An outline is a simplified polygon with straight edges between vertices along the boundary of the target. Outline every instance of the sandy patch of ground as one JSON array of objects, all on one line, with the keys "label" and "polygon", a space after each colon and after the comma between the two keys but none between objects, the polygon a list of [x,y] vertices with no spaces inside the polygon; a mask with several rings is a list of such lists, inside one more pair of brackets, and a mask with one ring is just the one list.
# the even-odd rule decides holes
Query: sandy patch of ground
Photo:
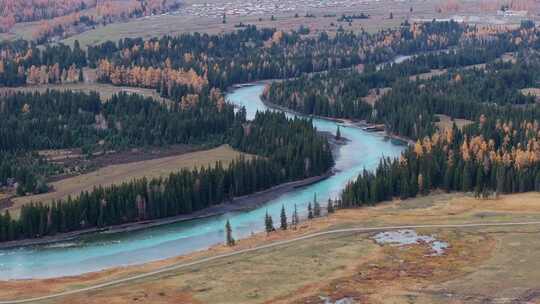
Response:
[{"label": "sandy patch of ground", "polygon": [[21,197],[13,198],[14,205],[9,210],[16,212],[23,205],[33,201],[38,201],[46,203],[50,201],[77,195],[83,191],[90,191],[95,187],[100,185],[105,186],[144,177],[150,178],[168,176],[171,172],[176,172],[182,169],[192,169],[198,167],[213,165],[220,160],[225,166],[242,154],[236,151],[226,144],[214,149],[189,153],[173,156],[123,164],[106,166],[93,172],[65,179],[50,184],[55,189],[50,193]]},{"label": "sandy patch of ground", "polygon": [[520,90],[523,95],[530,95],[535,97],[537,103],[540,102],[540,88],[525,88]]},{"label": "sandy patch of ground", "polygon": [[515,64],[517,63],[517,59],[514,53],[509,53],[511,52],[507,53],[506,53],[501,56],[501,60],[504,62],[512,62],[510,63]]},{"label": "sandy patch of ground", "polygon": [[439,76],[444,74],[447,73],[447,69],[433,69],[429,72],[419,74],[409,76],[409,80],[413,81],[418,79],[421,80],[428,80],[436,76]]},{"label": "sandy patch of ground", "polygon": [[453,120],[450,116],[439,114],[436,115],[437,118],[438,116],[439,120],[440,121],[436,122],[436,126],[441,130],[450,129],[453,127],[453,123],[455,123],[458,128],[461,129],[465,126],[466,126],[473,123],[474,122],[466,119],[454,118]]}]

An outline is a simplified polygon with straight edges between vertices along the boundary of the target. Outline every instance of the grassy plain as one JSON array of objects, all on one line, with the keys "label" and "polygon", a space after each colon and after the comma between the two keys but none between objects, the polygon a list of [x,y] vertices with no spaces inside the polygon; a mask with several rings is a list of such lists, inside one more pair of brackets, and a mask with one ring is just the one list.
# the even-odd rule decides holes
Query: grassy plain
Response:
[{"label": "grassy plain", "polygon": [[[452,228],[448,229],[423,228],[415,230],[421,235],[433,235],[451,246],[441,256],[434,256],[429,246],[422,242],[408,246],[377,245],[372,238],[375,233],[353,233],[308,239],[287,245],[214,261],[206,264],[169,272],[150,278],[43,302],[48,303],[260,303],[324,303],[325,299],[333,301],[347,298],[362,303],[524,303],[538,301],[539,263],[536,255],[540,246],[540,226],[518,226],[513,227]],[[133,267],[115,269],[76,277],[33,281],[9,281],[0,283],[0,299],[23,297],[79,288],[110,280],[148,271],[164,266],[238,250],[323,230],[353,227],[420,224],[495,223],[499,222],[540,220],[540,192],[505,196],[498,199],[480,200],[465,194],[440,194],[403,201],[390,202],[374,207],[339,211],[334,215],[304,223],[296,230],[274,233],[269,236],[261,233],[240,241],[236,247],[217,246],[191,255]]]},{"label": "grassy plain", "polygon": [[149,178],[158,177],[165,177],[184,168],[189,169],[198,168],[205,166],[214,165],[217,161],[221,161],[225,166],[242,154],[226,144],[217,148],[161,158],[123,164],[112,165],[104,167],[92,172],[72,177],[51,183],[54,190],[44,194],[13,198],[14,205],[9,208],[15,215],[22,205],[32,202],[40,201],[46,203],[70,196],[76,196],[83,191],[91,191],[94,187],[114,184],[118,184],[135,179],[145,177]]}]

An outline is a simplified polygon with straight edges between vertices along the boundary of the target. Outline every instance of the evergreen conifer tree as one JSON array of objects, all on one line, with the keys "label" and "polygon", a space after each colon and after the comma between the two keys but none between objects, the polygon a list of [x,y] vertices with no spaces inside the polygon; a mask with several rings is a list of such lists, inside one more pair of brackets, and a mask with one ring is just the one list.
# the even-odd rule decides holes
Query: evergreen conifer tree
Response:
[{"label": "evergreen conifer tree", "polygon": [[271,233],[271,232],[275,231],[275,229],[273,225],[273,221],[272,217],[268,214],[268,211],[266,211],[265,220],[265,230],[267,233]]},{"label": "evergreen conifer tree", "polygon": [[284,205],[282,205],[282,207],[280,217],[280,228],[283,230],[287,230],[288,226],[286,213],[285,210]]},{"label": "evergreen conifer tree", "polygon": [[321,208],[319,202],[317,200],[316,193],[314,196],[314,202],[313,213],[314,217],[320,217],[321,215]]},{"label": "evergreen conifer tree", "polygon": [[294,229],[296,229],[299,222],[299,218],[297,210],[297,207],[295,203],[294,210],[292,217],[292,224]]},{"label": "evergreen conifer tree", "polygon": [[308,219],[310,220],[314,218],[312,207],[311,202],[309,202],[308,205]]}]

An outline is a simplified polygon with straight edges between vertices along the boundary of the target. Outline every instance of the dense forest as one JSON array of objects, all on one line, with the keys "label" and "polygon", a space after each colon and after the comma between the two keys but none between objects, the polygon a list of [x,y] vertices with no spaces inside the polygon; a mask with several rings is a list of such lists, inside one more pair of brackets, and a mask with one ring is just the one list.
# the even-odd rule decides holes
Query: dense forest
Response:
[{"label": "dense forest", "polygon": [[[490,114],[494,111],[512,111],[512,106],[519,105],[523,106],[535,103],[535,97],[525,95],[521,90],[530,87],[534,87],[540,78],[538,71],[540,64],[537,57],[526,48],[518,47],[507,40],[491,41],[481,47],[475,43],[456,50],[419,55],[398,64],[387,64],[376,66],[367,66],[362,70],[334,71],[305,76],[282,82],[276,82],[266,88],[263,97],[266,101],[295,110],[301,113],[366,121],[372,123],[383,123],[389,132],[419,140],[435,131],[436,114],[444,114],[452,117],[476,120],[483,114]],[[517,56],[508,61],[499,59],[510,51]],[[369,102],[370,94],[377,97]],[[534,117],[537,111],[528,111]],[[423,76],[433,71],[432,75]]]},{"label": "dense forest", "polygon": [[[258,115],[254,121],[247,122],[243,111],[235,111],[232,105],[225,103],[218,89],[190,97],[190,103],[159,104],[155,100],[134,94],[124,94],[114,95],[108,102],[102,103],[97,93],[85,93],[50,91],[43,93],[15,93],[0,99],[0,149],[13,159],[17,152],[48,149],[83,148],[83,152],[90,155],[95,151],[122,150],[130,147],[165,146],[176,144],[195,144],[211,146],[227,143],[243,151],[270,157],[286,170],[286,175],[295,178],[299,178],[321,174],[331,166],[332,156],[324,139],[315,133],[309,121],[296,120],[288,122],[286,118],[272,114]],[[7,174],[13,170],[7,167],[0,176],[14,177]],[[35,192],[36,188],[31,187],[22,192]],[[275,138],[275,142],[267,141],[266,138]],[[0,181],[3,185],[7,178]]]},{"label": "dense forest", "polygon": [[531,191],[540,191],[540,158],[539,129],[538,121],[524,121],[515,125],[510,121],[485,118],[462,131],[456,128],[427,137],[403,153],[400,159],[384,159],[375,172],[365,172],[344,189],[341,200],[344,208],[372,204],[397,197],[404,199],[427,193],[433,189],[443,189],[447,191],[459,191],[474,192],[476,196],[486,198],[492,195]]},{"label": "dense forest", "polygon": [[376,114],[369,120],[384,122],[389,131],[415,139],[421,139],[425,136],[431,135],[434,131],[435,114],[444,114],[451,117],[472,120],[478,120],[481,115],[504,118],[517,117],[531,121],[538,118],[539,111],[538,107],[534,106],[535,98],[522,93],[521,89],[533,87],[539,78],[538,69],[540,61],[525,63],[521,61],[516,64],[506,63],[498,63],[488,64],[485,69],[470,69],[451,72],[419,83],[408,81],[402,81],[396,82],[391,91],[380,99],[374,107]]},{"label": "dense forest", "polygon": [[79,196],[47,205],[39,203],[24,206],[18,219],[13,221],[7,212],[0,221],[0,241],[37,237],[81,229],[105,226],[190,213],[228,200],[236,196],[248,194],[286,182],[326,173],[334,165],[331,150],[325,139],[315,131],[310,121],[298,118],[288,120],[283,113],[259,112],[253,121],[246,121],[244,109],[235,112],[232,105],[223,103],[223,97],[215,89],[205,94],[201,94],[194,103],[183,106],[180,102],[170,105],[158,104],[155,100],[137,95],[120,94],[113,96],[108,102],[102,103],[97,94],[52,91],[30,94],[17,93],[2,99],[2,117],[0,125],[2,158],[0,164],[0,175],[3,184],[13,179],[20,184],[17,188],[19,194],[45,192],[47,187],[40,175],[55,170],[34,154],[31,165],[22,167],[12,166],[20,159],[19,152],[84,146],[86,150],[149,146],[164,146],[177,143],[214,145],[228,143],[242,151],[259,155],[253,159],[238,158],[229,168],[218,163],[214,167],[176,173],[165,179],[139,180],[120,185],[97,189]]},{"label": "dense forest", "polygon": [[[532,96],[520,94],[519,89],[536,85],[538,80],[538,59],[536,54],[523,55],[515,64],[499,62],[488,64],[485,69],[471,70],[462,69],[419,83],[412,81],[402,81],[392,87],[392,91],[382,98],[377,104],[378,113],[387,113],[385,122],[393,131],[418,139],[417,143],[402,154],[400,159],[384,159],[375,172],[365,172],[346,188],[342,195],[343,206],[348,207],[374,203],[396,197],[405,198],[427,193],[433,189],[473,192],[479,197],[487,198],[493,195],[540,190],[540,107]],[[434,124],[436,112],[456,118],[470,119],[473,123],[460,129],[454,124],[453,128],[437,129]]]},{"label": "dense forest", "polygon": [[77,41],[72,48],[61,44],[55,45],[47,45],[46,47],[40,48],[26,41],[18,40],[13,42],[0,42],[0,86],[21,86],[27,84],[36,84],[65,83],[82,81],[81,73],[82,69],[87,63],[86,54],[81,48]]},{"label": "dense forest", "polygon": [[[56,49],[41,51],[36,47],[20,41],[8,42],[0,45],[0,85],[15,86],[25,84],[31,68],[40,70],[42,74],[52,74],[53,67],[57,62],[61,71],[72,66],[77,69],[86,66],[97,68],[100,81],[120,85],[127,85],[156,88],[166,97],[177,97],[173,92],[176,86],[190,86],[199,87],[206,84],[223,89],[233,84],[263,79],[297,77],[307,73],[350,67],[360,64],[373,64],[388,61],[400,54],[434,51],[456,46],[463,40],[476,39],[476,29],[453,22],[434,22],[422,24],[404,24],[401,28],[381,31],[376,34],[344,32],[331,36],[325,32],[315,36],[300,30],[287,33],[270,29],[258,29],[251,25],[236,32],[217,35],[193,33],[174,37],[168,36],[148,40],[138,39],[123,39],[118,42],[108,42],[89,48],[85,54],[77,44],[72,48],[59,44]],[[57,61],[48,60],[52,54],[58,54]],[[44,79],[58,79],[58,77],[40,77]]]},{"label": "dense forest", "polygon": [[[399,54],[408,54],[443,49],[456,45],[467,28],[454,22],[433,23],[406,25],[398,29],[386,30],[373,34],[365,33],[340,32],[333,37],[324,32],[316,36],[308,36],[304,31],[294,31],[287,33],[270,29],[259,29],[251,25],[237,32],[220,35],[194,34],[186,34],[175,37],[166,36],[158,39],[124,39],[117,43],[109,42],[88,49],[88,61],[90,66],[97,67],[101,81],[117,84],[132,85],[157,88],[165,96],[171,97],[170,91],[179,78],[183,85],[192,82],[198,85],[201,81],[195,75],[199,76],[210,85],[224,89],[232,84],[264,79],[298,77],[302,74],[344,68],[367,63],[377,63],[389,60]],[[189,71],[193,75],[185,76]],[[174,75],[180,73],[183,77]]]},{"label": "dense forest", "polygon": [[157,146],[184,143],[199,143],[222,142],[226,131],[232,128],[234,124],[242,123],[244,119],[235,114],[232,105],[223,103],[218,106],[218,102],[222,97],[218,94],[205,94],[197,95],[196,104],[183,107],[179,102],[167,107],[150,98],[144,98],[139,95],[122,93],[114,96],[106,103],[102,103],[97,93],[82,93],[67,91],[48,91],[44,93],[15,93],[0,100],[0,150],[5,151],[56,149],[79,147],[87,147],[91,151],[101,141],[100,149],[114,149],[138,146]]}]

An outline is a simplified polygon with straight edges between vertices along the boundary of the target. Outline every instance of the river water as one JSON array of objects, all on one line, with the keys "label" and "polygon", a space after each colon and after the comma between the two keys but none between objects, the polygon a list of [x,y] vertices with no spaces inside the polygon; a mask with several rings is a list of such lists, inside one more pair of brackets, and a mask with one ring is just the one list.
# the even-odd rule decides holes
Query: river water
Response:
[{"label": "river water", "polygon": [[[378,134],[369,133],[355,127],[341,125],[341,134],[350,141],[341,147],[336,158],[336,174],[325,180],[285,194],[259,208],[250,211],[233,213],[157,227],[134,232],[111,234],[99,234],[83,237],[74,241],[5,250],[0,250],[0,279],[49,278],[81,274],[114,267],[140,264],[172,257],[204,249],[224,241],[224,224],[227,219],[231,221],[234,237],[238,239],[263,230],[264,215],[267,210],[278,222],[281,206],[284,204],[290,216],[295,203],[301,216],[305,218],[307,203],[312,200],[315,193],[324,206],[329,197],[336,198],[348,182],[352,180],[364,169],[374,169],[382,156],[397,157],[405,146],[395,144]],[[256,112],[267,109],[259,97],[265,87],[261,84],[234,89],[227,95],[229,102],[246,108],[248,119],[253,118]],[[313,122],[319,131],[336,132],[338,123],[314,118]]]}]

